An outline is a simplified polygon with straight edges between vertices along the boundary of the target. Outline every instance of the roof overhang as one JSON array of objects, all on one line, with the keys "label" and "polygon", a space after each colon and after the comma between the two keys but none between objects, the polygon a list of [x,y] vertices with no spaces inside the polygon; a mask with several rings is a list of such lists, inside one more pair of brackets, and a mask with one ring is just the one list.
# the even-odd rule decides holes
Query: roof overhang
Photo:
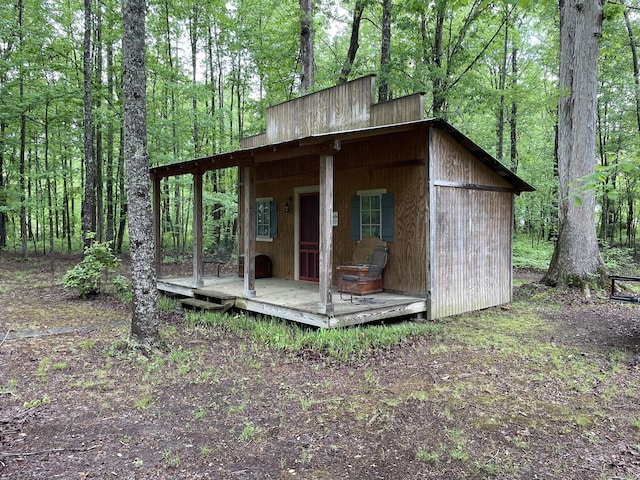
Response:
[{"label": "roof overhang", "polygon": [[319,134],[279,143],[243,149],[228,153],[219,154],[192,160],[153,167],[149,171],[156,179],[186,174],[195,174],[224,168],[249,166],[267,162],[311,156],[330,155],[340,151],[342,144],[353,142],[363,141],[369,138],[390,135],[412,131],[426,130],[430,127],[442,129],[452,136],[467,150],[482,163],[511,184],[515,192],[534,191],[535,189],[504,166],[488,153],[447,122],[440,119],[430,119],[403,123]]}]

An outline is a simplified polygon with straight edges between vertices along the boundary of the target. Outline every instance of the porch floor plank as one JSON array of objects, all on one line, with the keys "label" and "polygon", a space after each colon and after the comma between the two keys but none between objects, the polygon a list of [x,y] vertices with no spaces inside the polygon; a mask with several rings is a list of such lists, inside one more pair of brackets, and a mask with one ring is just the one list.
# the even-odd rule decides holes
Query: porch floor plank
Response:
[{"label": "porch floor plank", "polygon": [[176,293],[185,296],[194,296],[194,291],[200,296],[209,296],[213,298],[236,298],[234,307],[251,312],[269,315],[311,325],[327,328],[338,327],[409,316],[426,316],[427,300],[422,297],[385,292],[362,296],[353,296],[353,303],[347,298],[342,300],[337,289],[332,289],[333,312],[329,315],[318,313],[318,305],[320,298],[318,283],[270,278],[256,279],[255,284],[256,296],[251,298],[244,297],[244,283],[242,278],[235,276],[225,277],[205,277],[203,286],[195,289],[192,277],[164,278],[158,280],[158,289],[165,292]]}]

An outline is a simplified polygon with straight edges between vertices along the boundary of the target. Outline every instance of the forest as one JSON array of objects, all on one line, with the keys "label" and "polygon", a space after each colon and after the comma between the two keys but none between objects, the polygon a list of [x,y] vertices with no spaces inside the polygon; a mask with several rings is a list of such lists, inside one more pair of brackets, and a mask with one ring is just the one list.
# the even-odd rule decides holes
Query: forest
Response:
[{"label": "forest", "polygon": [[[180,161],[238,149],[240,138],[263,132],[265,107],[366,74],[377,74],[380,101],[416,92],[425,92],[425,117],[443,117],[537,189],[516,199],[515,222],[518,234],[534,246],[552,241],[557,231],[558,187],[557,160],[559,21],[557,1],[418,0],[318,0],[314,2],[263,0],[195,1],[155,0],[148,2],[146,43],[148,144],[151,166]],[[114,0],[51,2],[40,0],[9,0],[0,7],[0,249],[20,253],[80,252],[86,232],[95,232],[96,240],[112,242],[117,252],[128,250],[123,139],[122,88],[122,5]],[[605,1],[599,56],[596,174],[580,179],[580,187],[596,191],[596,228],[600,245],[637,248],[640,115],[640,71],[637,48],[640,8],[636,1]],[[206,249],[232,252],[237,239],[237,171],[230,169],[206,173],[204,195]],[[191,183],[178,177],[165,180],[161,188],[164,250],[179,256],[191,250]],[[301,39],[312,34],[312,53],[305,50]]]}]

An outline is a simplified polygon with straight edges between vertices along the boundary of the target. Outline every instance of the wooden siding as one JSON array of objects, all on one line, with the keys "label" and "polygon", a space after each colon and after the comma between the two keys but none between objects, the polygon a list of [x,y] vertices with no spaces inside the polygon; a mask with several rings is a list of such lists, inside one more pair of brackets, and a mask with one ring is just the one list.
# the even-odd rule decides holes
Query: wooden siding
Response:
[{"label": "wooden siding", "polygon": [[370,126],[370,108],[374,104],[375,82],[375,77],[368,76],[338,86],[317,92],[268,108],[266,114],[266,140],[268,144],[277,143],[305,137],[316,134],[367,127]]},{"label": "wooden siding", "polygon": [[[334,197],[333,210],[338,214],[338,226],[333,228],[333,280],[336,285],[336,270],[338,266],[351,260],[356,242],[351,239],[351,220],[350,203],[351,197],[361,190],[383,189],[394,194],[394,221],[395,240],[389,243],[389,259],[384,275],[384,288],[396,292],[426,295],[429,276],[427,256],[428,248],[427,222],[426,153],[426,132],[420,129],[418,134],[404,133],[369,139],[363,142],[346,143],[334,159]],[[256,251],[271,257],[274,278],[295,279],[295,242],[294,238],[296,215],[294,208],[296,188],[319,186],[319,158],[306,157],[279,161],[256,166],[256,198],[271,197],[278,202],[278,237],[269,242],[257,241]],[[284,212],[284,206],[289,198],[290,212]]]},{"label": "wooden siding", "polygon": [[440,129],[432,129],[431,143],[432,147],[432,157],[435,161],[431,162],[431,175],[434,181],[450,182],[454,183],[512,189],[512,185],[506,180],[498,175],[491,169],[477,161],[473,155],[455,140],[452,136]]},{"label": "wooden siding", "polygon": [[416,121],[424,119],[424,95],[420,93],[415,94],[403,97],[386,102],[374,105],[371,112],[371,125],[376,126],[389,125],[404,122]]},{"label": "wooden siding", "polygon": [[512,194],[505,192],[479,191],[445,187],[435,187],[435,201],[434,250],[432,257],[433,281],[431,303],[431,318],[438,318],[506,303],[511,300],[511,252]]},{"label": "wooden siding", "polygon": [[512,208],[513,196],[506,181],[478,161],[449,135],[441,130],[432,129],[430,139],[431,224],[431,301],[430,318],[438,318],[506,303],[511,300]]}]

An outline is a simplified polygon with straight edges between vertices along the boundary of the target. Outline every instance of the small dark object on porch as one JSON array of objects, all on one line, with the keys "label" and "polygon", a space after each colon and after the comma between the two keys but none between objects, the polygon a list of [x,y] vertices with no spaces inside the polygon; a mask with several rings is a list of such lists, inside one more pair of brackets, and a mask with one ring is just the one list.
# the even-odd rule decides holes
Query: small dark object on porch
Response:
[{"label": "small dark object on porch", "polygon": [[217,270],[216,271],[216,276],[220,278],[220,269],[222,265],[226,264],[229,260],[228,258],[218,257],[214,257],[210,258],[204,258],[202,262],[203,264],[203,269],[205,264],[212,264],[216,266]]},{"label": "small dark object on porch", "polygon": [[[384,246],[375,246],[368,269],[365,275],[361,276],[357,275],[343,275],[341,279],[342,282],[351,282],[352,284],[349,290],[351,304],[353,301],[353,296],[354,290],[359,286],[368,284],[376,281],[382,277],[382,273],[386,265],[387,257],[388,247]],[[340,287],[340,296],[344,301],[343,294],[344,288]]]},{"label": "small dark object on porch", "polygon": [[616,288],[616,281],[627,282],[640,282],[640,277],[633,277],[612,275],[609,276],[610,282],[610,293],[609,297],[611,301],[612,300],[630,303],[640,303],[640,293],[628,294],[622,294],[622,288]]}]

